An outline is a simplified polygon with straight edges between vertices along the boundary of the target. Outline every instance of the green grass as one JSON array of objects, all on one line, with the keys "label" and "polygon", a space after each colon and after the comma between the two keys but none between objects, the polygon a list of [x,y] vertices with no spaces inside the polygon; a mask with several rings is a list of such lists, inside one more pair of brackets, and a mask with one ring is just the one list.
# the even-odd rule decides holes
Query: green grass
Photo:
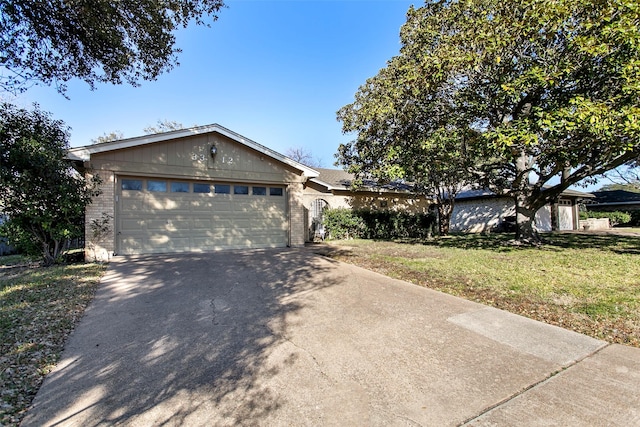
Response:
[{"label": "green grass", "polygon": [[545,244],[540,247],[519,247],[512,244],[510,235],[462,235],[439,238],[423,242],[390,242],[357,240],[329,242],[335,250],[330,256],[417,284],[490,305],[609,341],[640,347],[640,237],[626,236],[572,234],[551,234],[545,236]]},{"label": "green grass", "polygon": [[19,256],[5,256],[0,259],[0,425],[18,425],[26,409],[33,399],[44,377],[53,367],[60,357],[66,339],[83,313],[86,306],[92,299],[98,282],[106,266],[95,264],[79,264],[65,265],[43,268]]}]

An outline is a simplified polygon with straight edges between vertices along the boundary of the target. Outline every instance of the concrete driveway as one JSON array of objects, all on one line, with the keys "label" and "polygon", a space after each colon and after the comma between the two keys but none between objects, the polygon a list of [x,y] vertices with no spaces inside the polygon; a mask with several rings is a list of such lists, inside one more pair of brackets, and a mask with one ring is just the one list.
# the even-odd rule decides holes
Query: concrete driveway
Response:
[{"label": "concrete driveway", "polygon": [[24,426],[181,425],[310,425],[411,425],[434,426],[459,425],[640,425],[640,349],[614,345],[403,282],[316,255],[306,248],[126,258],[113,260],[92,304],[68,343],[59,365],[47,378],[25,420]]}]

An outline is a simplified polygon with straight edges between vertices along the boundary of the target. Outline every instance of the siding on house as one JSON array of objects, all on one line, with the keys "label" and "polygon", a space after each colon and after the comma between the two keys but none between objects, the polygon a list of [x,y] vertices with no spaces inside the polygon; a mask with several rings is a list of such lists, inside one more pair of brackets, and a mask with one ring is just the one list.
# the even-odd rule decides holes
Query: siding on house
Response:
[{"label": "siding on house", "polygon": [[[211,125],[73,149],[68,154],[71,160],[84,162],[86,176],[99,175],[102,180],[100,187],[101,193],[86,210],[86,232],[88,243],[85,258],[107,261],[115,253],[153,253],[212,250],[241,247],[302,246],[305,241],[305,222],[303,194],[303,184],[311,177],[317,176],[317,172],[269,149],[217,125]],[[99,242],[92,241],[91,222],[102,219],[103,213],[112,217],[112,232]],[[181,183],[182,190],[175,192],[171,187],[156,193],[148,187],[149,181],[161,181],[168,184]],[[215,185],[246,188],[248,192],[227,195],[214,192]],[[124,178],[141,183],[140,189],[123,188]],[[199,189],[209,186],[211,190],[205,193],[195,192],[197,183]],[[217,148],[216,156],[211,155],[211,147]],[[132,202],[123,208],[124,201]]]},{"label": "siding on house", "polygon": [[[495,228],[507,217],[515,215],[515,206],[513,200],[503,197],[485,197],[466,200],[457,200],[455,204],[451,219],[450,230],[456,232],[468,232],[473,233],[488,232]],[[535,217],[535,228],[541,232],[549,232],[556,228],[561,229],[572,230],[577,228],[577,205],[567,199],[568,205],[546,205],[537,211]],[[554,227],[552,212],[553,208],[564,215],[561,227]]]}]

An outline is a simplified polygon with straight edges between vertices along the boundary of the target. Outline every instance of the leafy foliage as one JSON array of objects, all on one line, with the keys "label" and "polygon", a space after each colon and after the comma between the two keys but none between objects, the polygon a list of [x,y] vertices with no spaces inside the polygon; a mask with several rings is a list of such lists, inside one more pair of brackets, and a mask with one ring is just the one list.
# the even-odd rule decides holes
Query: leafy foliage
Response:
[{"label": "leafy foliage", "polygon": [[58,262],[65,249],[65,241],[82,236],[84,208],[91,202],[91,196],[96,195],[95,186],[99,181],[88,183],[71,169],[65,157],[68,146],[68,133],[61,121],[52,119],[50,115],[40,110],[37,105],[30,111],[7,104],[0,106],[0,185],[2,189],[0,196],[0,206],[9,219],[5,224],[5,234],[11,244],[18,247],[28,254],[41,256],[46,265]]},{"label": "leafy foliage", "polygon": [[433,214],[412,214],[403,212],[368,210],[353,210],[341,208],[326,210],[323,215],[323,224],[330,239],[345,239],[354,238],[377,239],[425,238],[433,236],[437,221]]},{"label": "leafy foliage", "polygon": [[100,218],[95,218],[90,222],[89,227],[91,234],[86,245],[93,253],[93,259],[98,261],[97,251],[100,245],[112,231],[111,222],[113,220],[113,216],[103,211]]},{"label": "leafy foliage", "polygon": [[[497,0],[470,0],[466,1],[431,1],[419,9],[410,8],[400,34],[402,47],[399,55],[391,59],[381,71],[359,88],[353,103],[344,107],[338,114],[345,132],[357,132],[357,140],[340,148],[340,160],[355,172],[415,175],[415,162],[427,163],[426,168],[433,168],[426,153],[444,136],[470,158],[469,166],[482,184],[494,191],[511,195],[516,203],[518,239],[540,241],[533,227],[535,212],[545,204],[554,201],[564,189],[636,159],[640,154],[640,108],[637,103],[640,93],[640,34],[637,30],[640,8],[637,3],[618,0],[503,1]],[[465,179],[467,168],[456,165],[460,155],[445,161]]]},{"label": "leafy foliage", "polygon": [[610,225],[613,227],[620,225],[628,225],[632,222],[632,217],[630,213],[621,211],[602,212],[592,211],[586,212],[580,212],[580,219],[595,218],[609,218]]},{"label": "leafy foliage", "polygon": [[81,78],[93,88],[95,83],[106,82],[117,84],[126,82],[136,86],[141,79],[152,80],[177,64],[174,30],[193,21],[203,25],[206,14],[216,21],[216,14],[224,5],[223,0],[207,0],[158,2],[154,1],[59,1],[37,2],[22,0],[0,1],[0,65],[4,71],[0,75],[0,87],[11,92],[23,91],[35,82],[55,84],[60,92],[65,93],[65,82],[75,77]]},{"label": "leafy foliage", "polygon": [[343,208],[337,208],[335,209],[328,209],[323,212],[323,222],[328,238],[335,239],[342,239],[355,238],[363,236],[366,227],[362,219],[355,210]]}]

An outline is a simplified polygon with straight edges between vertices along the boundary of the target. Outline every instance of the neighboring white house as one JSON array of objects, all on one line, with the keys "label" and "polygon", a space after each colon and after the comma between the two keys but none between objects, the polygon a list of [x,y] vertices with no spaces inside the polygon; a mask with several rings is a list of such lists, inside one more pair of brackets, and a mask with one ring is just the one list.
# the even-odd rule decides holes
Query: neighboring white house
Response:
[{"label": "neighboring white house", "polygon": [[[515,215],[515,204],[513,198],[501,196],[486,190],[468,190],[460,193],[456,200],[450,226],[450,231],[465,232],[486,232],[499,227],[501,223],[511,221]],[[538,231],[547,232],[555,230],[577,230],[579,226],[579,207],[582,200],[594,198],[593,194],[572,190],[565,190],[561,195],[556,203],[546,205],[536,213],[535,226]]]}]

